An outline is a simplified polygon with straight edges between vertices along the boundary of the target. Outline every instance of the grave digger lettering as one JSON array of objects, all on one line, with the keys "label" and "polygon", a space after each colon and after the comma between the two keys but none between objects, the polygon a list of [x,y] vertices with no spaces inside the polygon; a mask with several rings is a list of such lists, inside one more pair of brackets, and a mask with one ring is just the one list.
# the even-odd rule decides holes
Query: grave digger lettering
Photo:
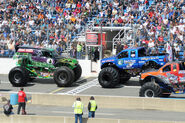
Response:
[{"label": "grave digger lettering", "polygon": [[39,48],[31,47],[24,47],[22,46],[15,54],[13,58],[17,60],[16,67],[13,68],[9,73],[9,79],[10,83],[14,86],[23,86],[27,84],[27,82],[29,82],[36,78],[41,78],[46,79],[44,78],[54,79],[54,81],[59,87],[64,86],[71,86],[72,83],[77,81],[81,76],[82,71],[81,67],[76,59],[69,58],[65,58],[60,56],[52,49]]}]

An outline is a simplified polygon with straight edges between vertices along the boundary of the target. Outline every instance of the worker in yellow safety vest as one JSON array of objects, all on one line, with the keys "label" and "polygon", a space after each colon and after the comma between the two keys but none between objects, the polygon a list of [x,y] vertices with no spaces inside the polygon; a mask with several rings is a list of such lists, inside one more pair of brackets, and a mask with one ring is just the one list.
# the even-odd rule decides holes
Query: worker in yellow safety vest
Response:
[{"label": "worker in yellow safety vest", "polygon": [[97,105],[94,97],[92,96],[91,95],[90,100],[88,106],[89,115],[87,116],[90,118],[94,118],[95,116],[95,112],[97,109]]},{"label": "worker in yellow safety vest", "polygon": [[75,119],[75,123],[78,123],[78,119],[79,119],[80,123],[82,123],[83,107],[83,103],[82,103],[80,98],[78,98],[80,97],[76,98],[76,100],[73,105],[74,109]]}]

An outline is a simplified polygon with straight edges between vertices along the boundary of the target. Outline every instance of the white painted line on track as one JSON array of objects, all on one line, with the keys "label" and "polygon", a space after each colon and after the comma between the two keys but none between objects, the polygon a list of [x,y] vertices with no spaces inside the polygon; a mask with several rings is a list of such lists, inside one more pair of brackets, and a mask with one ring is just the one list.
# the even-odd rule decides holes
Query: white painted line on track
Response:
[{"label": "white painted line on track", "polygon": [[[74,114],[74,112],[70,112],[58,111],[53,111],[51,112],[56,113],[69,114]],[[115,114],[103,113],[97,113],[96,111],[96,115],[110,115],[108,116],[112,115],[116,115]],[[87,115],[89,113],[82,113]]]},{"label": "white painted line on track", "polygon": [[97,83],[98,85],[98,79],[95,79],[83,85],[69,91],[64,93],[57,93],[60,94],[77,94],[85,90],[87,90],[87,89],[92,87],[96,85]]},{"label": "white painted line on track", "polygon": [[[123,88],[142,88],[139,86],[124,86],[123,84]],[[95,87],[101,87],[101,85],[95,85]]]},{"label": "white painted line on track", "polygon": [[142,87],[138,86],[125,86],[122,88],[138,88],[138,89]]},{"label": "white painted line on track", "polygon": [[6,84],[11,82],[1,81],[0,82],[2,84]]}]

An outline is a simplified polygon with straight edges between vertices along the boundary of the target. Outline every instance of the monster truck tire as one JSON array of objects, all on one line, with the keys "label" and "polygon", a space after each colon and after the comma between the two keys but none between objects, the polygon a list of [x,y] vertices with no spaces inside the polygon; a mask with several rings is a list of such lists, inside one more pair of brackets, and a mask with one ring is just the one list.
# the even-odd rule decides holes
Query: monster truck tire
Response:
[{"label": "monster truck tire", "polygon": [[29,74],[28,70],[24,69],[26,68],[20,67],[16,67],[12,69],[11,68],[11,72],[10,70],[8,77],[10,82],[13,86],[19,87],[17,86],[22,86],[26,85],[29,80]]},{"label": "monster truck tire", "polygon": [[69,68],[65,66],[61,66],[61,67],[57,69],[54,73],[54,80],[56,84],[60,87],[65,86],[69,86],[74,82],[75,76],[73,70],[72,70]]},{"label": "monster truck tire", "polygon": [[80,65],[78,64],[76,68],[74,68],[74,71],[73,69],[75,76],[75,80],[73,81],[76,81],[80,78],[82,73],[82,69]]},{"label": "monster truck tire", "polygon": [[159,85],[153,82],[148,82],[144,84],[141,88],[139,92],[139,96],[142,97],[160,97],[162,93],[162,91]]},{"label": "monster truck tire", "polygon": [[166,98],[170,96],[171,94],[168,90],[164,90],[163,88],[162,92],[161,97],[166,97]]},{"label": "monster truck tire", "polygon": [[36,79],[34,78],[29,78],[29,82],[31,82]]},{"label": "monster truck tire", "polygon": [[125,83],[132,77],[127,73],[125,71],[124,73],[120,73],[120,83],[124,84]]},{"label": "monster truck tire", "polygon": [[105,67],[107,68],[103,68],[100,72],[98,77],[99,83],[103,88],[112,88],[116,86],[119,82],[120,81],[119,74],[119,73],[115,68],[111,67]]}]

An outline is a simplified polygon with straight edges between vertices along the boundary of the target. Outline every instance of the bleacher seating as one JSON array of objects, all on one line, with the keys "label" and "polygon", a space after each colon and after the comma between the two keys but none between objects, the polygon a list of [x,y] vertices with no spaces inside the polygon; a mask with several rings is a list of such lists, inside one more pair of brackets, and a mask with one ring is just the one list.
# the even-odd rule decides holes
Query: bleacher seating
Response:
[{"label": "bleacher seating", "polygon": [[[0,55],[10,56],[8,51],[10,40],[15,44],[19,41],[23,42],[27,45],[56,48],[56,50],[60,43],[65,51],[68,44],[72,44],[76,39],[80,35],[85,33],[85,29],[93,20],[94,26],[100,26],[100,22],[103,21],[104,26],[111,26],[115,27],[120,26],[131,26],[131,24],[140,24],[141,27],[139,31],[141,33],[137,36],[140,42],[152,39],[156,44],[160,42],[158,36],[162,35],[163,39],[166,35],[170,40],[177,41],[174,37],[180,37],[180,35],[184,35],[184,31],[180,30],[178,34],[171,33],[179,25],[184,25],[184,12],[185,12],[183,8],[184,4],[182,1],[173,1],[143,0],[143,4],[141,1],[125,0],[124,2],[121,0],[88,0],[84,1],[70,0],[43,0],[26,0],[21,2],[17,1],[5,0],[7,1],[1,1],[0,8],[0,27],[1,31],[0,48],[1,51],[6,51]],[[165,42],[163,41],[162,47],[155,47],[159,49],[159,52],[164,52],[164,46]],[[177,13],[175,18],[171,18],[169,11],[172,11],[172,13]],[[166,21],[165,18],[165,14],[169,15],[168,16]],[[178,42],[183,42],[180,38]],[[159,24],[163,25],[160,28]],[[143,46],[143,43],[137,43],[140,44]],[[182,22],[180,19],[177,18],[182,18]],[[164,23],[168,20],[167,24]],[[8,36],[11,39],[7,39]],[[1,44],[3,42],[7,42],[6,43]],[[144,46],[148,46],[145,43]],[[76,23],[79,22],[79,25]],[[172,34],[172,37],[169,36]],[[80,6],[78,2],[81,4]],[[164,34],[168,33],[167,35]],[[103,14],[101,12],[102,10]]]}]

